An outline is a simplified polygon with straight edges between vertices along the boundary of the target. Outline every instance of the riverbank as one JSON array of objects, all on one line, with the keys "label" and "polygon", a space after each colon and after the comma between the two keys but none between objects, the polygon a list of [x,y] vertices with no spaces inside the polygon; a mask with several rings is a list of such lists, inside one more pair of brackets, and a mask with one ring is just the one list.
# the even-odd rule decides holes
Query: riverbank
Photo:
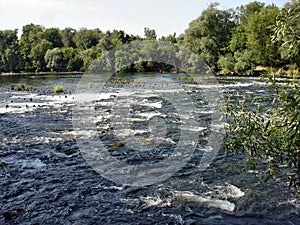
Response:
[{"label": "riverbank", "polygon": [[252,72],[251,74],[239,74],[232,71],[225,72],[223,71],[217,72],[217,76],[228,76],[247,77],[256,77],[273,76],[277,78],[289,78],[300,79],[300,73],[298,68],[294,69],[292,69],[285,67],[278,68],[270,67],[257,66]]},{"label": "riverbank", "polygon": [[[273,76],[277,78],[299,79],[300,79],[300,73],[298,69],[294,70],[285,70],[282,68],[275,68],[267,67],[269,68],[263,67],[258,67],[254,72],[254,73],[249,75],[245,74],[239,74],[232,72],[223,73],[221,72],[215,73],[216,76],[221,77],[226,77],[230,76],[235,77],[260,77]],[[30,76],[47,75],[80,75],[85,73],[86,72],[78,71],[73,71],[71,72],[31,72],[9,73],[0,73],[0,76],[4,76],[17,75],[26,76],[26,75]],[[143,74],[147,73],[149,74],[154,73],[152,74],[161,73],[172,73],[176,74],[181,73],[186,73],[183,71],[178,70],[178,71],[169,72],[165,71],[149,72],[126,72],[122,71],[122,72],[118,71],[113,74],[118,75],[126,75],[139,74],[139,73]]]},{"label": "riverbank", "polygon": [[0,76],[18,75],[27,75],[31,76],[36,75],[77,75],[84,74],[84,72],[78,71],[73,71],[71,72],[27,72],[11,73],[0,73]]}]

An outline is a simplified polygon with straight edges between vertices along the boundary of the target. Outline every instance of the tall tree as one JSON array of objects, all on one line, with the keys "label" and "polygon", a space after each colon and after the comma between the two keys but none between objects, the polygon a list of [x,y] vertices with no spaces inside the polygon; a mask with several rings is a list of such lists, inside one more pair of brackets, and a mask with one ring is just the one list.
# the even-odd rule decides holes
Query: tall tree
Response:
[{"label": "tall tree", "polygon": [[31,60],[32,65],[32,69],[36,72],[39,72],[46,71],[46,63],[44,58],[46,53],[48,50],[53,48],[52,43],[44,39],[40,43],[31,48],[30,54],[29,56]]},{"label": "tall tree", "polygon": [[57,28],[49,28],[44,31],[44,38],[48,41],[52,43],[53,48],[59,47],[63,47],[62,38],[60,32],[61,31]]},{"label": "tall tree", "polygon": [[278,48],[278,44],[274,44],[271,39],[272,31],[271,27],[275,25],[276,20],[279,10],[276,6],[270,6],[262,8],[259,12],[256,12],[250,16],[246,23],[245,28],[246,35],[247,39],[247,48],[252,54],[255,58],[256,63],[261,65],[268,66],[276,66],[281,62],[277,61],[280,59]]},{"label": "tall tree", "polygon": [[5,31],[0,31],[0,71],[7,72],[13,72],[18,71],[19,67],[19,50],[18,43],[17,30],[3,30]]},{"label": "tall tree", "polygon": [[188,28],[185,32],[184,42],[185,46],[197,54],[199,54],[203,60],[207,62],[213,70],[217,70],[217,62],[221,54],[224,54],[231,38],[231,32],[235,24],[232,14],[230,10],[221,10],[217,9],[218,3],[212,3],[207,9],[203,11],[200,17],[190,23]]},{"label": "tall tree", "polygon": [[66,28],[62,30],[60,30],[60,35],[62,40],[63,46],[67,48],[72,47],[76,47],[74,40],[74,37],[76,33],[76,30],[68,27],[69,28]]},{"label": "tall tree", "polygon": [[163,41],[166,41],[172,43],[177,43],[176,33],[174,31],[174,33],[169,35],[167,37],[161,36],[163,37],[159,40]]},{"label": "tall tree", "polygon": [[146,28],[144,28],[144,35],[147,40],[156,40],[157,37],[156,32],[154,29]]},{"label": "tall tree", "polygon": [[83,66],[83,61],[80,55],[77,50],[71,47],[67,48],[63,48],[61,49],[63,57],[63,66],[66,71],[80,71]]},{"label": "tall tree", "polygon": [[122,30],[113,30],[113,31],[110,36],[111,36],[112,42],[115,47],[118,47],[122,45],[130,42],[130,36],[127,34]]},{"label": "tall tree", "polygon": [[21,64],[22,68],[26,71],[32,71],[36,70],[36,69],[32,62],[32,52],[31,52],[33,47],[41,43],[44,38],[44,29],[42,26],[33,24],[30,24],[23,26],[22,33],[22,35],[19,41],[20,51],[21,60]]},{"label": "tall tree", "polygon": [[63,56],[62,52],[60,48],[55,48],[53,49],[48,49],[44,57],[46,64],[47,68],[48,68],[52,71],[63,71]]},{"label": "tall tree", "polygon": [[238,17],[239,23],[242,24],[246,23],[249,17],[253,15],[254,13],[258,13],[265,5],[265,3],[257,2],[259,1],[253,1],[255,2],[250,2],[250,3],[246,5],[242,5],[238,7],[237,6]]},{"label": "tall tree", "polygon": [[111,38],[111,36],[110,32],[106,32],[102,37],[99,42],[98,46],[101,50],[102,48],[102,51],[108,51],[114,48],[115,46]]},{"label": "tall tree", "polygon": [[99,29],[91,30],[84,28],[81,29],[75,33],[74,40],[76,47],[82,50],[86,50],[98,44],[100,39],[102,35],[102,33]]}]

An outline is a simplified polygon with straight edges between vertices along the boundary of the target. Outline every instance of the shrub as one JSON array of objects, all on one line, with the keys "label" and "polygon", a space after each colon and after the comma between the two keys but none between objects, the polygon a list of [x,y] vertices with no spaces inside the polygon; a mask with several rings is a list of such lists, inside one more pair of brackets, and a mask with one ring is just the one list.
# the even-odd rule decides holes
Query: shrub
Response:
[{"label": "shrub", "polygon": [[17,91],[31,91],[32,90],[32,86],[30,85],[20,84],[16,86],[12,86],[12,90]]},{"label": "shrub", "polygon": [[57,85],[53,88],[53,92],[56,93],[66,92],[65,91],[65,87],[61,85]]},{"label": "shrub", "polygon": [[255,66],[253,56],[249,51],[239,52],[240,51],[236,52],[235,51],[234,58],[236,61],[235,65],[234,66],[234,70],[237,74],[244,75],[242,74],[250,75],[254,73]]},{"label": "shrub", "polygon": [[[267,172],[270,177],[275,174],[279,175],[280,171],[285,173],[289,179],[289,185],[300,186],[300,89],[299,84],[295,80],[286,84],[280,85],[272,77],[271,82],[271,88],[275,94],[273,100],[270,105],[262,107],[260,103],[268,100],[271,97],[260,97],[250,101],[246,99],[242,99],[236,104],[233,103],[231,97],[228,98],[226,106],[226,113],[229,123],[227,127],[227,136],[224,144],[226,148],[239,152],[243,151],[248,153],[250,161],[255,163],[257,159],[262,159],[266,161],[268,166]],[[252,109],[249,109],[250,102]]]},{"label": "shrub", "polygon": [[235,60],[231,54],[227,54],[226,56],[220,56],[219,61],[218,59],[218,64],[221,70],[220,74],[226,74],[230,73],[234,71],[235,61]]}]

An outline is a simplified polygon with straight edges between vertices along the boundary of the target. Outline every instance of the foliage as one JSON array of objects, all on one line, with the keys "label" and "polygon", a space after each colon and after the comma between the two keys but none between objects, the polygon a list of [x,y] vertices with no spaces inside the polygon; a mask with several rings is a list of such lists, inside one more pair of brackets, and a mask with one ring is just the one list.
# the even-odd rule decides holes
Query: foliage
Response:
[{"label": "foliage", "polygon": [[236,62],[234,66],[234,72],[238,74],[245,75],[252,75],[254,72],[255,66],[253,56],[249,51],[246,50],[242,52],[238,51],[234,53],[234,58]]},{"label": "foliage", "polygon": [[102,32],[101,31],[97,29],[93,30],[89,30],[85,28],[83,28],[76,32],[74,36],[74,40],[76,47],[80,49],[81,50],[86,50],[92,47],[97,45],[101,36]]},{"label": "foliage", "polygon": [[63,60],[63,56],[62,52],[60,48],[55,48],[53,49],[48,49],[45,55],[45,61],[47,65],[47,69],[48,68],[52,71],[62,71]]},{"label": "foliage", "polygon": [[188,48],[194,52],[194,53],[199,54],[202,59],[206,61],[213,70],[217,70],[217,63],[219,58],[221,54],[226,53],[226,49],[229,44],[231,37],[231,32],[235,25],[233,20],[233,16],[230,10],[221,10],[217,9],[218,4],[213,3],[207,9],[203,11],[200,17],[189,24],[189,28],[185,31],[184,46]]},{"label": "foliage", "polygon": [[19,48],[18,43],[17,30],[7,30],[3,31],[0,31],[0,72],[2,71],[7,72],[11,72],[14,70],[18,70],[19,66]]},{"label": "foliage", "polygon": [[[39,68],[44,67],[44,64],[42,67],[43,62],[39,62],[38,60],[40,60],[44,61],[44,56],[39,56],[38,58],[34,51],[38,52],[38,47],[36,47],[36,49],[32,51],[32,48],[37,45],[41,43],[43,39],[43,27],[39,25],[29,24],[24,26],[22,31],[22,35],[19,41],[20,51],[21,64],[22,70],[24,70],[30,72],[35,71]],[[47,49],[43,52],[46,53]]]},{"label": "foliage", "polygon": [[279,12],[278,8],[274,6],[264,7],[260,11],[253,14],[249,17],[245,26],[245,32],[247,39],[247,43],[246,43],[248,51],[250,51],[254,58],[255,58],[256,64],[261,65],[270,66],[274,66],[278,65],[278,59],[280,59],[278,50],[279,46],[274,43],[271,39],[272,31],[271,26],[274,26],[276,18]]},{"label": "foliage", "polygon": [[78,50],[73,48],[74,47],[70,47],[66,48],[63,48],[61,49],[63,57],[63,61],[64,63],[63,68],[67,71],[71,72],[72,71],[80,71],[83,66],[83,61],[79,54],[78,55]]},{"label": "foliage", "polygon": [[[293,65],[297,64],[299,68],[300,57],[299,52],[299,36],[300,28],[299,22],[300,9],[298,0],[292,0],[292,3],[287,3],[285,7],[281,9],[279,9],[273,5],[265,5],[264,3],[256,2],[252,2],[244,6],[237,7],[237,26],[232,29],[232,36],[228,47],[231,53],[235,56],[236,64],[233,72],[241,74],[252,74],[254,69],[257,66],[270,67],[282,67],[288,63]],[[221,72],[228,71],[227,64],[223,64],[219,62],[219,68]],[[245,56],[247,59],[250,54],[252,60],[245,60]]]},{"label": "foliage", "polygon": [[105,73],[110,72],[114,73],[116,72],[123,73],[146,72],[170,72],[174,73],[183,72],[206,73],[210,71],[207,65],[196,55],[182,46],[172,44],[168,42],[160,42],[148,40],[146,41],[136,41],[126,45],[122,46],[114,51],[106,52],[104,56],[94,61],[90,67],[88,72],[101,72]]},{"label": "foliage", "polygon": [[178,43],[176,36],[176,35],[175,31],[173,34],[171,34],[166,37],[162,36],[163,37],[159,40],[163,41],[166,41],[172,43]]},{"label": "foliage", "polygon": [[229,44],[229,48],[231,52],[234,52],[244,50],[247,48],[246,45],[247,41],[247,37],[245,33],[245,29],[244,26],[241,25],[234,28],[233,27],[232,33],[232,37]]},{"label": "foliage", "polygon": [[63,47],[62,38],[60,34],[60,30],[57,28],[49,28],[44,31],[44,36],[46,40],[52,43],[53,48],[62,47]]},{"label": "foliage", "polygon": [[224,56],[220,56],[219,61],[218,59],[218,64],[221,69],[222,67],[222,69],[221,73],[223,74],[227,74],[233,71],[234,71],[236,61],[235,63],[235,61],[234,56],[233,58],[232,54],[228,54]]},{"label": "foliage", "polygon": [[69,28],[66,28],[62,30],[60,30],[61,41],[62,41],[64,47],[69,48],[71,47],[74,48],[76,47],[74,40],[74,35],[75,37],[76,30],[73,29],[68,27]]},{"label": "foliage", "polygon": [[276,24],[273,28],[274,33],[272,37],[273,41],[277,42],[282,43],[281,48],[281,54],[282,58],[290,61],[290,63],[296,63],[299,67],[300,65],[300,22],[299,24],[300,18],[300,1],[295,0],[286,5],[281,11],[276,20]]},{"label": "foliage", "polygon": [[[292,71],[286,68],[296,67],[292,70],[297,72],[300,62],[300,25],[299,21],[300,9],[299,0],[291,0],[282,9],[256,1],[240,6],[235,9],[221,10],[218,3],[211,3],[196,20],[191,21],[185,33],[178,36],[174,33],[164,37],[158,38],[155,29],[144,28],[144,39],[137,35],[130,35],[121,30],[117,30],[102,32],[99,28],[93,29],[82,28],[78,30],[67,28],[61,30],[57,28],[46,28],[40,25],[28,24],[23,27],[20,40],[18,39],[17,30],[8,30],[0,31],[0,72],[45,72],[53,70],[58,71],[84,71],[91,65],[92,61],[102,56],[113,49],[135,41],[143,40],[154,41],[158,40],[181,45],[199,55],[210,67],[213,71],[228,74],[252,74],[256,66],[283,68],[288,75]],[[133,55],[127,57],[123,53],[117,53],[116,65],[112,65],[116,70],[129,57],[135,61],[136,71],[147,71],[147,64],[152,63],[153,55],[158,49],[152,48],[146,43],[141,46],[140,52],[146,59],[147,63],[139,62],[141,60]],[[190,57],[185,61],[184,70],[193,70],[198,67],[196,59]],[[164,60],[170,58],[171,49],[164,48],[159,50]],[[184,57],[185,53],[180,50],[177,57]],[[50,60],[49,55],[55,51],[56,55]],[[104,66],[110,65],[107,61]],[[48,57],[45,55],[49,49]],[[149,64],[148,68],[153,67]]]},{"label": "foliage", "polygon": [[146,40],[156,40],[157,35],[156,34],[155,30],[153,29],[148,28],[144,28],[144,33]]},{"label": "foliage", "polygon": [[53,88],[53,92],[56,93],[66,92],[65,91],[65,87],[61,85],[57,85]]},{"label": "foliage", "polygon": [[265,3],[257,2],[259,1],[253,1],[255,2],[251,2],[246,5],[241,5],[241,6],[237,8],[238,14],[239,23],[242,24],[248,23],[247,22],[248,18],[254,14],[260,12],[261,9],[265,7]]},{"label": "foliage", "polygon": [[45,55],[48,50],[52,49],[52,43],[44,39],[38,44],[31,48],[31,49],[29,56],[30,60],[31,58],[32,68],[36,71],[34,72],[39,72],[47,70],[46,69]]},{"label": "foliage", "polygon": [[32,90],[32,86],[30,85],[22,84],[18,84],[20,85],[12,86],[12,90],[17,91],[31,91]]},{"label": "foliage", "polygon": [[[299,82],[296,81],[281,85],[276,83],[275,79],[270,78],[272,91],[274,94],[272,103],[269,97],[256,98],[252,101],[245,99],[240,100],[237,104],[233,102],[233,98],[228,98],[226,106],[226,112],[229,123],[227,127],[227,138],[224,145],[229,149],[238,152],[245,151],[249,156],[252,162],[258,159],[266,160],[268,167],[267,171],[270,176],[282,171],[290,178],[290,184],[300,185],[300,89]],[[267,101],[271,104],[263,106],[260,103]]]}]

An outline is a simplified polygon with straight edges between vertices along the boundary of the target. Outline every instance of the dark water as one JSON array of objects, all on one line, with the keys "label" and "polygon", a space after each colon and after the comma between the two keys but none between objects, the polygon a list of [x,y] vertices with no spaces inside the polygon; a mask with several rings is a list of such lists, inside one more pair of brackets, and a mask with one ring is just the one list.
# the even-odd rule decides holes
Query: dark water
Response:
[{"label": "dark water", "polygon": [[[208,144],[211,132],[212,114],[207,93],[212,88],[237,96],[242,95],[251,97],[257,95],[269,95],[268,88],[260,79],[240,78],[222,78],[217,82],[191,85],[170,77],[176,75],[160,74],[154,79],[149,75],[127,76],[124,81],[108,81],[101,90],[101,96],[106,96],[92,103],[97,115],[93,121],[95,129],[90,131],[89,126],[74,126],[74,121],[77,86],[81,75],[53,76],[0,76],[0,208],[0,224],[296,224],[300,220],[293,214],[265,215],[259,213],[239,214],[236,207],[245,190],[229,182],[223,183],[205,182],[210,179],[217,179],[216,174],[209,169],[205,172],[197,170]],[[133,186],[112,178],[97,173],[82,151],[82,143],[86,143],[95,136],[106,146],[111,156],[130,165],[145,165],[158,163],[173,154],[180,138],[180,129],[193,130],[194,127],[183,126],[184,103],[175,105],[171,98],[159,98],[153,90],[171,90],[175,93],[178,88],[192,98],[198,127],[202,128],[191,133],[199,136],[192,155],[185,165],[169,177],[161,181],[145,186]],[[117,123],[110,117],[115,109],[111,104],[117,95],[119,105],[129,103],[133,117],[129,128]],[[26,92],[11,91],[11,85],[23,83],[33,85],[33,90]],[[60,84],[66,86],[66,93],[56,94],[52,93],[53,86]],[[158,118],[153,128],[157,133],[153,136],[149,130],[151,118]],[[135,97],[132,101],[123,91],[135,89]],[[155,129],[161,119],[165,122],[160,124],[166,127],[165,132],[160,134],[159,129]],[[138,152],[135,149],[136,140],[144,140]],[[121,134],[116,135],[112,127],[117,127]],[[97,84],[99,77],[92,77],[93,84]],[[130,117],[124,116],[123,123]],[[99,88],[89,84],[91,89]],[[222,157],[222,151],[215,158]],[[127,142],[125,146],[116,144]],[[145,90],[152,91],[145,95]],[[161,168],[162,174],[165,168]]]}]

